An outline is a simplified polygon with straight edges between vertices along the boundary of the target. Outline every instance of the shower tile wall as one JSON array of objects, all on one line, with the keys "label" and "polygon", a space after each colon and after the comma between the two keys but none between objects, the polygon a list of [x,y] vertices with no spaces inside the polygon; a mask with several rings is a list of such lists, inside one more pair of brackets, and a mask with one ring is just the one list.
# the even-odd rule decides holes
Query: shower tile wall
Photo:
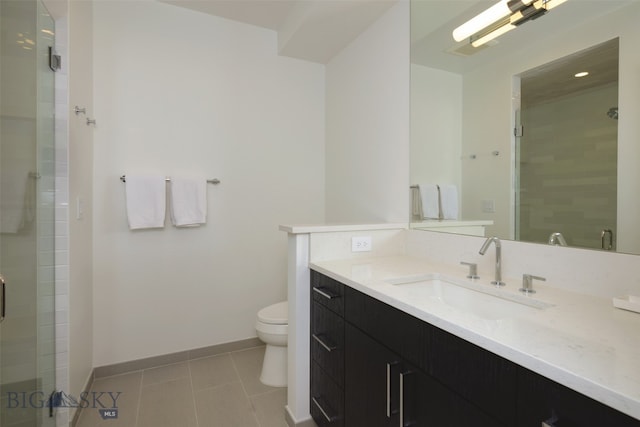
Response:
[{"label": "shower tile wall", "polygon": [[[68,354],[69,282],[68,226],[69,216],[68,201],[69,197],[68,178],[68,130],[67,123],[69,114],[68,97],[67,17],[56,20],[56,52],[62,56],[62,67],[55,75],[55,223],[55,312],[56,389],[69,392]],[[56,425],[60,427],[69,425],[69,414],[67,408],[58,408],[56,415]]]},{"label": "shower tile wall", "polygon": [[600,230],[607,228],[616,231],[617,191],[617,122],[606,115],[609,108],[617,106],[618,85],[614,84],[583,92],[579,94],[532,106],[523,107],[521,116],[525,134],[521,140],[520,202],[520,240],[546,243],[551,233],[561,231],[570,246],[593,248],[601,248]]}]

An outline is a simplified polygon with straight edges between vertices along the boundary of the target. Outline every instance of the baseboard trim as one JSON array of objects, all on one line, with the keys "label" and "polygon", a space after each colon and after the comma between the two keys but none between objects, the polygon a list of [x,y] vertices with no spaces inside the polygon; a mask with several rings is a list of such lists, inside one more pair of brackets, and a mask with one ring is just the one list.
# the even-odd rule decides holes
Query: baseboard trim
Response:
[{"label": "baseboard trim", "polygon": [[156,356],[135,360],[109,365],[94,368],[94,378],[100,378],[107,377],[176,363],[236,351],[252,348],[264,345],[257,337],[206,347],[168,354]]},{"label": "baseboard trim", "polygon": [[289,427],[317,427],[317,426],[313,419],[309,415],[309,419],[301,420],[296,421],[290,411],[290,410],[287,404],[285,407],[285,421]]}]

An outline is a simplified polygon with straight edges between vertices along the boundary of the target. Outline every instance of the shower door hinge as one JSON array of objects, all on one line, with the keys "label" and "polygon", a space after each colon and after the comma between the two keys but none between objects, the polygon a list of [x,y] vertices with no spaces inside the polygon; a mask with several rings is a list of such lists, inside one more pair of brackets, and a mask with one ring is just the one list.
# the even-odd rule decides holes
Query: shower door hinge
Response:
[{"label": "shower door hinge", "polygon": [[61,69],[61,56],[56,54],[53,47],[49,45],[48,51],[49,49],[49,66],[51,70],[55,72]]},{"label": "shower door hinge", "polygon": [[518,126],[514,128],[514,136],[518,137],[522,137],[524,132],[524,127],[522,126]]}]

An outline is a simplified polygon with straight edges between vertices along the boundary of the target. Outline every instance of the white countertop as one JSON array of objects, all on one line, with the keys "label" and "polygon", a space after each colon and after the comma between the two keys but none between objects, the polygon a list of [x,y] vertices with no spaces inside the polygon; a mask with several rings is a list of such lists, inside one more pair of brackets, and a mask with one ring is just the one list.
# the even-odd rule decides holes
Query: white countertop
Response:
[{"label": "white countertop", "polygon": [[[495,320],[485,320],[452,308],[433,298],[415,298],[400,287],[383,281],[391,278],[436,273],[464,280],[467,273],[467,267],[436,264],[423,259],[406,256],[393,256],[313,262],[310,267],[351,287],[551,379],[640,420],[640,314],[614,308],[611,300],[559,290],[551,284],[533,283],[537,293],[529,298],[548,303],[554,306],[514,317]],[[521,278],[505,278],[507,285],[498,292],[523,296],[518,290],[521,286]],[[491,277],[484,277],[474,281],[477,286],[490,288],[495,293],[496,287],[490,284]]]},{"label": "white countertop", "polygon": [[422,228],[426,227],[430,228],[451,227],[479,226],[494,225],[494,220],[440,220],[434,219],[432,220],[426,220],[414,222],[410,222],[410,228]]},{"label": "white countertop", "polygon": [[370,224],[319,224],[285,225],[280,225],[278,230],[293,234],[324,233],[331,232],[354,231],[386,230],[399,229],[406,229],[409,225],[406,223],[374,223]]}]

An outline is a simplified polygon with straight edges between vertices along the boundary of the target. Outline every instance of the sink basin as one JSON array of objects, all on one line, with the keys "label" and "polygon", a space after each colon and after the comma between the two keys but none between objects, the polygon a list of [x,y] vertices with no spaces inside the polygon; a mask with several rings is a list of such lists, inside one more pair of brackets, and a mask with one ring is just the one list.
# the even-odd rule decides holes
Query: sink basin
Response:
[{"label": "sink basin", "polygon": [[467,313],[486,320],[496,320],[517,317],[539,311],[552,306],[524,295],[515,295],[507,293],[502,290],[471,282],[450,278],[437,274],[415,277],[390,279],[385,282],[396,286],[411,301],[416,301],[426,298],[431,301],[437,301],[457,311]]}]

